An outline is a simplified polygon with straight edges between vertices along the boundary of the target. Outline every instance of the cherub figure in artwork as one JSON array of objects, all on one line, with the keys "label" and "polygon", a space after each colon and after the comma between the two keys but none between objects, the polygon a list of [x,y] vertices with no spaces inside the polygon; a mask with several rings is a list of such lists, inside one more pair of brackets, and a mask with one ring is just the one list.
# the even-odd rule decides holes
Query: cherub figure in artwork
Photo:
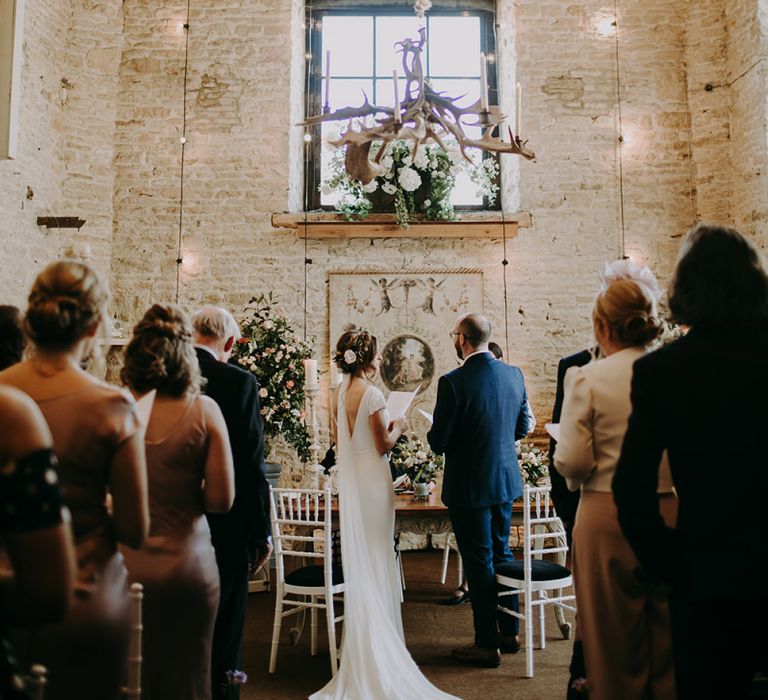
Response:
[{"label": "cherub figure in artwork", "polygon": [[426,290],[424,301],[422,302],[421,309],[426,313],[436,315],[434,308],[434,297],[437,290],[441,287],[445,280],[444,279],[437,283],[433,277],[429,277],[425,280],[419,280],[419,282]]},{"label": "cherub figure in artwork", "polygon": [[393,307],[389,294],[390,290],[394,288],[399,280],[399,278],[389,281],[385,278],[382,277],[377,280],[371,280],[374,289],[379,292],[380,302],[380,308],[377,314],[377,316],[390,311]]}]

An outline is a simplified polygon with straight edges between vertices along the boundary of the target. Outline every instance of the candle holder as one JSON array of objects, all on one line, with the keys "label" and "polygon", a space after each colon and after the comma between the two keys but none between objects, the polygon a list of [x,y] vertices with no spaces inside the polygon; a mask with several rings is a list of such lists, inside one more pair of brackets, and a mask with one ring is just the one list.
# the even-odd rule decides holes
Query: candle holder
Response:
[{"label": "candle holder", "polygon": [[322,110],[322,114],[325,115],[329,114],[331,110],[330,105],[327,101],[323,106]]},{"label": "candle holder", "polygon": [[311,461],[310,465],[311,473],[311,488],[316,489],[320,489],[320,476],[323,471],[323,467],[319,464],[318,457],[320,450],[320,446],[318,442],[319,435],[317,413],[317,401],[320,390],[320,384],[308,385],[304,387],[307,404],[307,408],[306,423],[308,427],[310,435],[310,441],[309,450]]},{"label": "candle holder", "polygon": [[478,114],[479,125],[486,127],[493,125],[495,126],[495,123],[491,119],[491,115],[490,110],[486,109],[481,109]]}]

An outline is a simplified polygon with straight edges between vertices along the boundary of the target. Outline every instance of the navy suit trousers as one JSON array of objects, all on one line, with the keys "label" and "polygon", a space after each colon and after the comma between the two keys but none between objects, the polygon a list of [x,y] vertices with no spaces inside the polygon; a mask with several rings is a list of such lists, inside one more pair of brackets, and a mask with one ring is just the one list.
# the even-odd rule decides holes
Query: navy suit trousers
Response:
[{"label": "navy suit trousers", "polygon": [[[495,564],[513,560],[514,556],[509,547],[510,522],[512,502],[478,508],[466,507],[450,507],[449,512],[469,588],[475,633],[475,643],[478,647],[495,649],[499,647],[499,632],[506,636],[516,635],[519,627],[518,619],[498,610],[497,584],[495,578]],[[511,609],[519,611],[518,596],[512,596]]]}]

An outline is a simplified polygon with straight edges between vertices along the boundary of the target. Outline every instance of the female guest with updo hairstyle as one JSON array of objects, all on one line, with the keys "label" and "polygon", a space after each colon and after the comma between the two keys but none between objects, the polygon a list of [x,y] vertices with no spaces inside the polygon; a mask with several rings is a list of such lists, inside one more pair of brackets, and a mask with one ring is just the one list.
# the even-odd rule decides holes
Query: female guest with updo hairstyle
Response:
[{"label": "female guest with updo hairstyle", "polygon": [[394,552],[394,495],[387,454],[408,426],[403,416],[391,421],[382,392],[372,384],[381,360],[375,337],[363,330],[349,329],[342,334],[337,343],[334,362],[344,375],[333,421],[337,450],[337,467],[339,478],[339,511],[345,587],[345,620],[339,671],[327,685],[311,696],[310,700],[344,700],[351,698],[385,700],[449,700],[453,697],[438,690],[421,673],[405,646],[400,605],[400,580]]},{"label": "female guest with updo hairstyle", "polygon": [[[626,278],[613,281],[598,295],[593,311],[594,334],[604,358],[568,370],[565,379],[564,397],[555,465],[572,490],[582,489],[573,532],[573,559],[579,630],[585,656],[590,700],[674,700],[675,694],[669,612],[666,596],[645,586],[637,577],[638,561],[620,529],[610,484],[618,461],[630,411],[630,386],[634,362],[645,354],[647,346],[659,335],[661,329],[652,292],[641,282]],[[658,466],[658,495],[662,514],[669,525],[675,525],[677,506],[666,455]]]},{"label": "female guest with updo hairstyle", "polygon": [[[50,427],[65,504],[71,511],[78,566],[74,600],[67,616],[61,624],[44,628],[30,640],[24,658],[46,665],[51,673],[45,699],[110,700],[119,696],[126,670],[130,619],[127,574],[117,542],[138,548],[147,533],[149,518],[142,428],[133,398],[126,392],[95,379],[80,368],[80,363],[90,352],[106,314],[108,292],[89,266],[73,261],[59,261],[43,270],[32,285],[25,320],[25,332],[33,347],[30,358],[0,373],[0,383],[17,387],[34,399]],[[107,506],[107,494],[111,494],[111,513]]]},{"label": "female guest with updo hairstyle", "polygon": [[145,437],[148,471],[151,524],[149,534],[139,552],[124,552],[131,580],[142,583],[145,589],[143,655],[143,697],[149,700],[180,698],[187,700],[208,700],[211,696],[211,643],[219,597],[219,575],[205,512],[226,513],[234,500],[234,474],[227,428],[217,403],[200,393],[201,377],[192,339],[191,321],[179,307],[154,305],[134,329],[120,377],[137,396],[154,389],[157,393]]}]

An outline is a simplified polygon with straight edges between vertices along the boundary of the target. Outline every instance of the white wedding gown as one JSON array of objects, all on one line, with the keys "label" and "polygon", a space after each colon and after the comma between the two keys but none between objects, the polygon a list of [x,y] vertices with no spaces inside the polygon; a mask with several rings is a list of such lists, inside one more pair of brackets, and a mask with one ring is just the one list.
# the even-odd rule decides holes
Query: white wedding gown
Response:
[{"label": "white wedding gown", "polygon": [[423,676],[405,646],[400,605],[400,583],[394,549],[394,492],[387,458],[377,452],[369,424],[369,416],[379,410],[385,410],[385,421],[389,421],[382,392],[370,385],[362,397],[355,424],[350,435],[344,402],[349,380],[347,376],[339,393],[338,406],[337,465],[339,481],[341,544],[345,585],[343,630],[340,667],[335,677],[322,689],[311,696],[310,700],[458,700],[452,696],[437,689]]}]

